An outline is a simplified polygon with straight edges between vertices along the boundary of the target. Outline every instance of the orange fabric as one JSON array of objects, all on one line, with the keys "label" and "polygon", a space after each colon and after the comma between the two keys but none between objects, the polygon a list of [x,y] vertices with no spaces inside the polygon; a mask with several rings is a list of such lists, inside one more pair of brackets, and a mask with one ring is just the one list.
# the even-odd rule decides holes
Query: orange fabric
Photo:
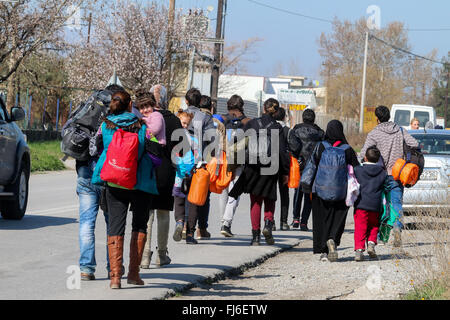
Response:
[{"label": "orange fabric", "polygon": [[403,159],[398,159],[395,163],[392,169],[392,175],[394,179],[395,180],[399,181],[405,186],[414,186],[418,179],[419,168],[416,164],[410,163],[405,163],[407,162]]},{"label": "orange fabric", "polygon": [[288,184],[288,188],[298,188],[300,181],[301,174],[300,173],[300,167],[296,158],[291,155],[290,156],[290,168]]},{"label": "orange fabric", "polygon": [[227,162],[226,153],[222,151],[221,158],[221,163],[219,163],[216,157],[212,158],[206,167],[210,175],[210,182],[209,189],[211,192],[220,194],[223,190],[227,188],[230,183],[232,179],[232,172],[227,172]]},{"label": "orange fabric", "polygon": [[188,201],[193,204],[198,206],[202,206],[205,204],[207,197],[210,184],[210,175],[208,171],[204,168],[195,169],[195,173],[193,175],[188,196]]}]

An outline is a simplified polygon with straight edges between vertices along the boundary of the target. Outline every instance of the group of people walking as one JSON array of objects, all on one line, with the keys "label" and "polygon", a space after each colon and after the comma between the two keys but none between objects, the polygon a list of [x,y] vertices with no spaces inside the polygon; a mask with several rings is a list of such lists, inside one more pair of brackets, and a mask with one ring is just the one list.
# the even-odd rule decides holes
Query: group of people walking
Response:
[{"label": "group of people walking", "polygon": [[[80,267],[83,280],[93,280],[96,267],[94,233],[96,216],[101,206],[107,225],[107,266],[111,288],[121,288],[121,279],[124,273],[123,259],[126,219],[128,212],[132,212],[131,232],[127,283],[137,285],[145,284],[139,274],[140,268],[149,268],[153,254],[151,247],[155,215],[157,223],[156,234],[155,264],[158,268],[171,263],[168,253],[168,245],[170,221],[174,221],[173,240],[191,245],[212,237],[208,230],[211,192],[219,193],[219,207],[221,218],[221,235],[233,238],[231,227],[242,194],[247,193],[250,197],[250,221],[252,237],[250,245],[260,245],[262,233],[267,244],[273,245],[275,241],[272,231],[276,229],[274,216],[278,194],[280,195],[280,230],[288,230],[289,200],[288,181],[292,159],[298,162],[302,178],[295,190],[292,227],[307,231],[308,219],[312,210],[313,253],[321,254],[320,260],[337,261],[337,251],[344,229],[349,206],[346,201],[348,165],[353,168],[361,189],[355,203],[355,259],[362,260],[366,245],[370,257],[376,257],[375,249],[382,206],[381,195],[384,191],[390,192],[393,203],[401,213],[403,186],[390,175],[394,160],[401,156],[403,141],[412,146],[417,146],[417,141],[389,120],[389,109],[380,105],[375,112],[380,124],[369,134],[359,157],[347,142],[341,121],[331,120],[324,131],[315,124],[315,112],[309,109],[303,111],[303,122],[291,128],[285,124],[286,112],[274,98],[265,100],[261,117],[250,119],[244,114],[244,100],[235,94],[227,102],[228,114],[217,115],[210,98],[193,87],[185,95],[187,107],[175,113],[168,111],[167,89],[161,85],[156,85],[149,90],[138,92],[134,100],[124,88],[113,84],[104,90],[110,94],[108,114],[104,117],[90,143],[90,158],[86,161],[77,161],[77,191],[80,203]],[[239,147],[244,154],[244,162],[230,161],[221,164],[229,178],[226,186],[219,191],[211,189],[205,191],[206,200],[201,204],[189,202],[188,194],[192,187],[188,184],[194,173],[222,155],[234,153]],[[249,161],[252,155],[251,141],[246,134],[254,129],[258,143],[265,135],[266,147],[262,155],[260,149],[256,161]],[[398,246],[400,239],[401,221],[400,216],[394,228],[395,241]],[[268,156],[269,163],[259,160],[259,156]],[[277,170],[267,171],[275,162]],[[245,135],[236,134],[240,129]]]}]

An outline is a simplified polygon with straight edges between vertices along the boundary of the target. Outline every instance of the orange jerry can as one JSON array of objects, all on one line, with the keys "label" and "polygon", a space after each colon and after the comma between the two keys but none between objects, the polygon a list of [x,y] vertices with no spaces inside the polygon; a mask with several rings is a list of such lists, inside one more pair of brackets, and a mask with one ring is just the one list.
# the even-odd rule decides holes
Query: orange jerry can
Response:
[{"label": "orange jerry can", "polygon": [[419,173],[419,167],[415,164],[407,162],[403,159],[399,158],[395,163],[392,169],[392,175],[394,179],[401,182],[405,186],[409,187],[415,185],[418,179]]},{"label": "orange jerry can", "polygon": [[290,166],[288,184],[288,188],[298,188],[299,186],[301,176],[300,171],[300,167],[296,158],[291,155],[290,156]]},{"label": "orange jerry can", "polygon": [[209,189],[210,181],[210,174],[205,168],[201,167],[202,168],[195,169],[189,191],[188,196],[188,201],[193,204],[199,206],[203,206],[206,201]]}]

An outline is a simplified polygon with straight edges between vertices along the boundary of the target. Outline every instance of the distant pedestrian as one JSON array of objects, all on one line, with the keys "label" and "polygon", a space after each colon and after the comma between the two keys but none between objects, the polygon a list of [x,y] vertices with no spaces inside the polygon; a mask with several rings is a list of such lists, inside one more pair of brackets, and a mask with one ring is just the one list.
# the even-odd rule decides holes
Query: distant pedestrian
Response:
[{"label": "distant pedestrian", "polygon": [[360,185],[360,190],[359,195],[354,204],[354,214],[355,228],[354,232],[355,252],[355,261],[364,261],[363,251],[365,251],[367,241],[367,252],[371,258],[377,258],[375,250],[379,229],[381,210],[382,212],[382,194],[384,190],[384,183],[387,176],[386,170],[381,166],[377,164],[381,156],[380,152],[377,148],[372,146],[367,149],[362,165],[354,168],[355,175]]},{"label": "distant pedestrian", "polygon": [[363,158],[367,149],[372,146],[377,147],[380,151],[383,163],[387,170],[388,175],[385,186],[387,193],[390,193],[391,204],[395,210],[399,215],[394,224],[393,229],[394,241],[393,243],[394,247],[401,247],[401,230],[403,226],[402,219],[403,221],[403,197],[404,187],[400,181],[393,180],[392,169],[395,163],[398,159],[403,157],[404,151],[404,143],[411,147],[418,147],[418,142],[405,130],[390,120],[390,110],[385,106],[378,106],[375,110],[375,115],[377,118],[378,125],[368,134],[364,145],[360,152],[359,158]]},{"label": "distant pedestrian", "polygon": [[341,238],[344,231],[347,215],[349,208],[346,204],[348,165],[355,167],[359,165],[355,152],[348,144],[343,131],[343,126],[341,122],[337,120],[333,120],[328,123],[325,135],[325,140],[316,145],[316,147],[311,156],[310,161],[306,166],[302,178],[302,182],[310,175],[309,170],[315,167],[315,178],[307,185],[303,184],[303,191],[307,193],[312,192],[313,234],[313,254],[321,254],[320,261],[328,261],[332,262],[338,260],[338,255],[337,248],[340,244]]},{"label": "distant pedestrian", "polygon": [[[264,202],[264,228],[262,232],[265,238],[267,244],[271,245],[275,243],[272,233],[274,222],[274,214],[277,197],[277,188],[279,176],[281,174],[284,184],[288,184],[289,162],[289,155],[284,151],[286,148],[282,132],[282,128],[276,121],[274,117],[280,107],[279,103],[276,99],[270,98],[264,102],[264,113],[261,117],[250,120],[246,125],[244,131],[253,130],[257,133],[257,142],[253,142],[249,140],[248,152],[255,154],[255,149],[258,145],[258,154],[269,158],[269,164],[264,163],[260,157],[256,164],[250,163],[245,165],[243,172],[229,194],[232,197],[237,198],[243,193],[250,193],[251,209],[250,213],[252,229],[252,236],[251,245],[260,245],[261,223],[261,209]],[[262,170],[277,163],[275,174],[268,174]],[[264,146],[263,139],[264,131],[267,136],[267,145],[268,150],[261,150],[260,145]],[[278,137],[277,141],[272,136]]]},{"label": "distant pedestrian", "polygon": [[[289,230],[288,219],[289,205],[290,201],[289,196],[289,190],[288,185],[284,183],[282,174],[278,176],[278,185],[280,196],[280,230]],[[289,153],[288,142],[288,137],[290,129],[286,124],[286,113],[285,109],[280,107],[277,113],[274,117],[279,124],[282,128],[281,134],[284,140],[285,150],[280,152]],[[274,230],[276,229],[274,224]]]},{"label": "distant pedestrian", "polygon": [[[324,139],[325,133],[320,127],[315,124],[315,112],[311,109],[307,109],[303,111],[302,117],[303,123],[295,125],[290,132],[288,140],[289,149],[293,156],[298,159],[301,172],[303,170],[317,143],[321,142]],[[310,196],[310,194],[302,190],[301,184],[295,191],[294,195],[293,210],[293,217],[292,228],[300,228],[301,231],[307,231],[309,230],[307,226],[312,207]],[[301,220],[300,217],[300,210],[301,212]],[[303,210],[302,207],[302,201],[303,203]]]},{"label": "distant pedestrian", "polygon": [[[227,144],[229,144],[226,155],[231,156],[232,151],[234,154],[232,160],[233,163],[228,163],[227,170],[233,173],[233,178],[228,187],[222,191],[219,197],[219,201],[220,211],[222,218],[221,234],[227,237],[233,237],[234,235],[231,230],[232,222],[239,203],[240,197],[236,199],[229,196],[229,191],[232,191],[234,185],[241,175],[243,169],[244,163],[238,163],[237,153],[239,152],[237,145],[240,140],[244,139],[243,135],[239,135],[238,130],[243,130],[250,118],[246,117],[244,113],[244,100],[238,95],[233,95],[228,99],[227,104],[228,113],[225,117],[225,123]],[[241,144],[245,149],[245,144]],[[244,149],[239,151],[244,152]]]}]

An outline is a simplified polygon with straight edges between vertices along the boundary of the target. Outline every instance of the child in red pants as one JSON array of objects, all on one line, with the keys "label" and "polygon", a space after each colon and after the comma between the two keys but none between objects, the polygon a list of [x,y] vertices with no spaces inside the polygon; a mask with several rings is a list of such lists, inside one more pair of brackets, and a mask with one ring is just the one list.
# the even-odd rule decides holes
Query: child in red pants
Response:
[{"label": "child in red pants", "polygon": [[384,182],[387,176],[386,170],[377,163],[381,155],[379,150],[373,146],[367,149],[364,160],[365,162],[360,166],[354,168],[356,178],[360,185],[360,192],[358,198],[355,202],[354,207],[355,211],[354,216],[355,229],[354,233],[355,249],[355,261],[363,261],[364,257],[363,253],[366,248],[366,240],[367,242],[367,250],[370,258],[377,258],[375,247],[377,243],[377,236],[379,228],[379,221],[382,208],[382,195]]}]

